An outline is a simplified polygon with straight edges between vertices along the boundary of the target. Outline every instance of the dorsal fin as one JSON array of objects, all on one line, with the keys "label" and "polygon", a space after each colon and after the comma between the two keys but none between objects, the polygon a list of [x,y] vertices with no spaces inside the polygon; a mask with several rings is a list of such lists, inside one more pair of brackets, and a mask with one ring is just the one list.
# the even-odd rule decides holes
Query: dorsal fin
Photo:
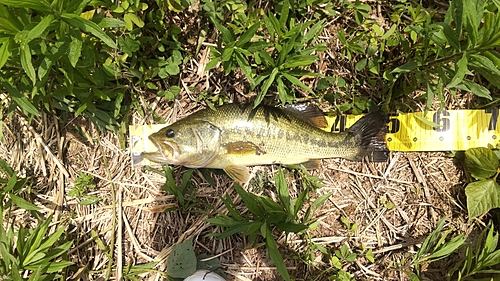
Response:
[{"label": "dorsal fin", "polygon": [[328,127],[328,123],[323,112],[317,107],[313,105],[307,104],[290,104],[283,107],[284,110],[293,114],[303,120],[307,122],[311,125],[318,128],[324,128]]}]

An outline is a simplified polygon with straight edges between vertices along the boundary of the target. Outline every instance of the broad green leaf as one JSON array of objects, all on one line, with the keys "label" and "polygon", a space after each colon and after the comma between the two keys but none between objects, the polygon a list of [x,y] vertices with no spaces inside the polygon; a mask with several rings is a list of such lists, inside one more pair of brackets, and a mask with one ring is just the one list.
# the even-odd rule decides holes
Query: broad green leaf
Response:
[{"label": "broad green leaf", "polygon": [[69,45],[68,56],[70,63],[73,67],[76,67],[76,65],[81,55],[82,46],[83,44],[82,39],[80,34],[72,34],[71,39],[71,41]]},{"label": "broad green leaf", "polygon": [[428,81],[426,84],[426,103],[425,112],[427,112],[427,110],[431,108],[434,101],[435,96],[435,92],[433,91],[432,86]]},{"label": "broad green leaf", "polygon": [[362,59],[358,62],[355,64],[355,69],[356,71],[360,71],[364,69],[366,67],[368,60],[365,58]]},{"label": "broad green leaf", "polygon": [[131,31],[133,28],[133,24],[134,24],[140,28],[142,28],[143,27],[145,23],[136,15],[132,13],[126,13],[124,16],[125,25],[127,29],[127,30]]},{"label": "broad green leaf", "polygon": [[275,224],[276,228],[282,231],[290,233],[298,233],[308,228],[308,226],[303,224],[290,222],[279,222]]},{"label": "broad green leaf", "polygon": [[244,72],[247,79],[250,83],[252,85],[256,84],[253,78],[252,69],[250,65],[244,56],[239,52],[235,52],[234,55],[236,60],[238,64]]},{"label": "broad green leaf", "polygon": [[168,257],[167,262],[167,273],[170,277],[177,278],[185,278],[193,274],[196,270],[196,262],[197,264],[196,256],[192,244],[192,240],[187,240],[179,244],[174,245]]},{"label": "broad green leaf", "polygon": [[499,161],[494,152],[487,148],[483,147],[479,147],[477,148],[472,148],[468,149],[465,153],[465,165],[467,169],[475,179],[484,179],[489,178],[495,175],[499,166]]},{"label": "broad green leaf", "polygon": [[29,31],[26,40],[25,38],[26,42],[27,43],[36,38],[37,38],[42,35],[42,34],[52,22],[54,20],[54,16],[52,14],[48,14],[34,27]]},{"label": "broad green leaf", "polygon": [[456,38],[460,38],[462,32],[463,20],[463,0],[452,0],[450,6],[450,8],[452,12],[453,21],[455,24],[455,28]]},{"label": "broad green leaf", "polygon": [[216,67],[219,62],[221,61],[221,57],[216,57],[211,60],[211,61],[207,63],[205,67],[205,71],[208,71]]},{"label": "broad green leaf", "polygon": [[[60,262],[50,262],[46,263],[49,265],[46,267],[44,267],[44,272],[49,273],[53,273],[57,272],[74,264],[73,262],[66,261],[62,261]],[[25,267],[26,269],[35,270],[41,266],[42,265],[36,264],[38,265],[27,266]],[[39,279],[32,279],[35,280],[41,280]]]},{"label": "broad green leaf", "polygon": [[490,12],[486,12],[484,16],[484,23],[481,32],[483,30],[482,37],[481,47],[486,49],[487,48],[494,48],[499,47],[500,43],[500,16],[497,11],[496,13]]},{"label": "broad green leaf", "polygon": [[410,61],[401,66],[397,67],[390,72],[391,73],[406,73],[410,72],[416,68],[418,67],[418,66],[417,62],[413,61]]},{"label": "broad green leaf", "polygon": [[126,16],[128,15],[127,13],[124,17],[125,26],[128,31],[131,31],[133,28],[133,23],[130,17]]},{"label": "broad green leaf", "polygon": [[10,194],[10,197],[14,203],[15,204],[20,208],[27,210],[41,210],[41,208],[33,204],[18,196],[14,194]]},{"label": "broad green leaf", "polygon": [[451,29],[450,25],[447,24],[443,22],[438,22],[440,23],[436,23],[436,25],[440,26],[447,41],[450,45],[453,48],[458,51],[461,51],[460,40],[460,39],[452,29]]},{"label": "broad green leaf", "polygon": [[[418,124],[420,122],[427,126],[431,127],[432,128],[436,128],[440,127],[440,125],[436,123],[431,121],[426,118],[425,117],[414,114],[412,116],[416,118]],[[426,126],[422,126],[420,127],[424,127]]]},{"label": "broad green leaf", "polygon": [[304,36],[302,40],[303,43],[314,43],[310,41],[322,32],[326,19],[324,19],[314,24],[307,32]]},{"label": "broad green leaf", "polygon": [[320,206],[324,204],[324,202],[333,194],[324,194],[317,198],[312,204],[310,208],[311,208],[311,213],[318,209],[319,209]]},{"label": "broad green leaf", "polygon": [[465,241],[463,234],[462,234],[455,237],[450,240],[443,243],[437,243],[439,248],[434,251],[427,256],[426,259],[429,260],[435,261],[448,256],[464,245]]},{"label": "broad green leaf", "polygon": [[492,209],[500,207],[500,185],[493,180],[489,179],[475,182],[468,184],[465,189],[465,193],[467,197],[467,204],[469,219],[482,215]]},{"label": "broad green leaf", "polygon": [[467,32],[467,38],[470,46],[476,46],[477,42],[479,26],[483,17],[484,7],[484,0],[476,0],[474,1],[463,1],[464,5],[463,10],[465,18],[465,29]]},{"label": "broad green leaf", "polygon": [[[272,35],[271,38],[274,39],[274,32],[276,32],[278,36],[278,38],[280,38],[284,36],[284,33],[278,19],[276,17],[271,11],[270,9],[268,12],[268,14],[265,20],[267,29],[270,33]],[[270,25],[268,24],[269,22],[270,24]]]},{"label": "broad green leaf", "polygon": [[275,80],[277,73],[278,75],[279,69],[276,67],[275,67],[267,79],[264,83],[259,94],[258,95],[254,103],[254,107],[255,107],[260,104],[270,87],[273,83]]},{"label": "broad green leaf", "polygon": [[222,60],[223,62],[227,62],[227,61],[231,60],[233,54],[235,49],[234,50],[234,46],[235,42],[232,42],[228,44],[224,47],[224,49],[222,53]]},{"label": "broad green leaf", "polygon": [[382,36],[381,35],[381,40],[385,40],[389,38],[396,30],[398,26],[397,24],[393,24],[389,30]]},{"label": "broad green leaf", "polygon": [[264,218],[266,217],[266,213],[264,209],[260,206],[259,205],[256,196],[246,191],[240,186],[237,184],[235,184],[234,188],[241,198],[248,210],[255,216],[260,218]]},{"label": "broad green leaf", "polygon": [[28,113],[36,116],[40,116],[40,114],[36,107],[16,88],[9,82],[3,82],[2,84],[6,89],[13,101],[26,113]]},{"label": "broad green leaf", "polygon": [[500,264],[500,250],[497,250],[493,252],[484,257],[483,262],[482,260],[481,265],[484,269],[485,268],[499,264]]},{"label": "broad green leaf", "polygon": [[280,76],[277,76],[276,79],[277,83],[277,87],[278,93],[280,100],[283,105],[288,103],[292,103],[294,98],[293,93],[288,93],[288,89],[285,86]]},{"label": "broad green leaf", "polygon": [[11,43],[12,45],[12,40],[7,40],[1,45],[0,50],[0,69],[4,66],[7,61],[12,53],[11,54],[10,47]]},{"label": "broad green leaf", "polygon": [[456,72],[452,80],[447,86],[447,88],[452,88],[461,83],[467,71],[468,59],[467,53],[465,51],[461,59],[457,62],[456,67]]},{"label": "broad green leaf", "polygon": [[93,22],[83,18],[77,15],[67,13],[63,13],[60,17],[64,20],[69,24],[75,27],[77,27],[84,32],[88,32],[98,38],[107,45],[112,48],[117,48],[115,42],[105,33],[101,29],[97,24]]},{"label": "broad green leaf", "polygon": [[314,95],[314,92],[307,86],[296,77],[286,72],[282,72],[281,74],[288,80],[295,85],[298,86],[307,91],[313,95]]},{"label": "broad green leaf", "polygon": [[259,56],[268,66],[275,67],[276,65],[276,63],[272,57],[265,51],[261,51],[257,53],[259,54]]},{"label": "broad green leaf", "polygon": [[25,43],[22,43],[20,47],[21,60],[21,64],[24,70],[34,85],[35,85],[36,81],[36,75],[34,67],[32,63],[31,51],[29,45]]},{"label": "broad green leaf", "polygon": [[260,22],[257,22],[246,30],[245,33],[242,34],[236,43],[235,46],[240,48],[252,39],[255,34],[255,33],[260,26]]},{"label": "broad green leaf", "polygon": [[48,1],[44,0],[21,0],[23,1],[15,0],[0,0],[0,4],[1,4],[12,7],[21,8],[34,9],[32,10],[43,12],[50,12],[51,10],[50,4]]},{"label": "broad green leaf", "polygon": [[181,12],[185,9],[184,8],[182,5],[180,0],[166,0],[167,5],[169,10],[176,12]]},{"label": "broad green leaf", "polygon": [[420,248],[414,256],[413,254],[413,260],[414,262],[424,257],[425,259],[425,255],[431,250],[433,245],[435,245],[436,241],[437,241],[445,222],[446,222],[446,217],[443,217],[437,224],[435,228],[424,240]]},{"label": "broad green leaf", "polygon": [[472,66],[481,67],[486,70],[490,72],[493,75],[499,78],[500,78],[500,70],[494,63],[491,59],[485,56],[480,55],[476,54],[470,55],[473,60],[468,63]]},{"label": "broad green leaf", "polygon": [[235,37],[233,33],[228,29],[221,24],[220,24],[218,20],[214,18],[212,18],[212,21],[221,34],[222,38],[222,40],[225,44],[234,43],[235,41]]},{"label": "broad green leaf", "polygon": [[286,26],[288,19],[290,8],[290,4],[289,0],[284,0],[283,2],[282,0],[281,6],[280,17],[279,22],[281,26],[284,30],[286,27]]},{"label": "broad green leaf", "polygon": [[488,89],[483,86],[476,83],[470,80],[464,79],[462,82],[470,92],[480,97],[486,98],[490,100],[492,100],[492,98]]},{"label": "broad green leaf", "polygon": [[281,67],[282,69],[286,69],[298,67],[303,66],[308,66],[317,61],[317,56],[307,55],[292,55],[287,57]]},{"label": "broad green leaf", "polygon": [[103,18],[98,22],[98,26],[104,29],[109,28],[123,27],[125,26],[125,22],[119,19],[113,18]]},{"label": "broad green leaf", "polygon": [[264,224],[261,229],[261,234],[265,237],[266,243],[267,252],[268,252],[270,258],[273,262],[281,276],[284,280],[289,281],[291,280],[282,256],[281,255],[278,249],[276,242],[273,237],[270,229],[269,226],[268,226]]}]

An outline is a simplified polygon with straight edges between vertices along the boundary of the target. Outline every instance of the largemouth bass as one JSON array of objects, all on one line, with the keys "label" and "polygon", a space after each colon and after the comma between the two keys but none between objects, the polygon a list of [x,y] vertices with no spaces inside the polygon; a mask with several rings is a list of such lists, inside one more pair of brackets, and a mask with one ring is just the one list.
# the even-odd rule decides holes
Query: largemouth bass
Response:
[{"label": "largemouth bass", "polygon": [[226,104],[216,110],[204,109],[194,113],[150,135],[149,138],[159,150],[155,152],[143,152],[142,156],[154,162],[184,166],[194,168],[208,168],[223,169],[232,179],[245,184],[249,179],[248,166],[275,164],[295,164],[304,163],[317,165],[320,159],[338,157],[358,161],[366,157],[372,161],[387,161],[388,151],[385,141],[385,136],[387,129],[387,116],[379,112],[369,113],[356,122],[348,131],[340,133],[330,133],[319,128],[326,127],[326,120],[322,112],[315,107],[299,105],[281,108],[271,107],[262,105],[255,108],[249,105]]}]

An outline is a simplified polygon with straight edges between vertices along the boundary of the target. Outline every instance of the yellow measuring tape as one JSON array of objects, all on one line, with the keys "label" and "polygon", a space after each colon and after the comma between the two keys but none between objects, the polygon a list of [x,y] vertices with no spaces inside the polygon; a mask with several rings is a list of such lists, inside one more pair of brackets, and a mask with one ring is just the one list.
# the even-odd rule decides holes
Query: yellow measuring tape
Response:
[{"label": "yellow measuring tape", "polygon": [[[473,147],[495,147],[500,144],[500,131],[498,127],[499,110],[497,108],[485,110],[455,110],[429,111],[425,116],[423,112],[409,113],[391,114],[388,125],[388,133],[386,137],[388,149],[394,151],[440,151],[463,150]],[[331,130],[337,132],[341,132],[348,128],[358,120],[361,116],[346,115],[348,116],[327,117]]]},{"label": "yellow measuring tape", "polygon": [[[499,108],[484,110],[455,110],[429,111],[425,116],[423,112],[391,114],[388,125],[388,132],[386,138],[389,151],[441,151],[464,150],[473,147],[497,147],[500,143],[500,130],[498,126]],[[129,126],[132,159],[134,166],[156,164],[140,157],[140,153],[146,151],[156,151],[155,147],[148,139],[149,135],[166,126],[164,123],[155,125],[133,125]],[[326,117],[329,125],[327,131],[342,132],[346,130],[362,117],[362,115],[343,115],[334,117]]]}]

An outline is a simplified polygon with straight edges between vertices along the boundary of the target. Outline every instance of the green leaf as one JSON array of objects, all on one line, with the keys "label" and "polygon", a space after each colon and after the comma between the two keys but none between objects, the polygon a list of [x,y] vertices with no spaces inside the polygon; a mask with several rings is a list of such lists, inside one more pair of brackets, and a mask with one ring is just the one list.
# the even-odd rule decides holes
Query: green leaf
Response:
[{"label": "green leaf", "polygon": [[10,194],[10,197],[14,203],[14,204],[20,208],[27,210],[32,210],[36,211],[37,210],[41,210],[41,208],[33,204],[18,196],[14,194]]},{"label": "green leaf", "polygon": [[244,72],[247,79],[250,83],[252,85],[256,84],[252,76],[252,69],[250,65],[244,56],[239,52],[234,52],[234,55],[236,60],[238,64]]},{"label": "green leaf", "polygon": [[432,252],[430,255],[426,256],[426,260],[430,260],[435,261],[448,256],[464,245],[465,241],[463,234],[461,234],[442,244],[440,243],[437,245],[439,248]]},{"label": "green leaf", "polygon": [[499,166],[499,160],[496,156],[494,152],[487,148],[483,147],[476,148],[472,148],[468,149],[465,153],[465,165],[467,169],[475,179],[484,179],[489,178],[495,175]]},{"label": "green leaf", "polygon": [[289,93],[287,87],[285,86],[283,81],[280,76],[277,76],[276,79],[277,83],[277,87],[278,93],[280,100],[283,105],[288,103],[292,103],[294,98],[293,93]]},{"label": "green leaf", "polygon": [[265,218],[266,216],[265,210],[260,206],[259,205],[257,199],[256,201],[256,196],[246,191],[237,184],[235,184],[234,188],[240,196],[245,205],[250,212],[256,216],[260,218]]},{"label": "green leaf", "polygon": [[134,24],[140,28],[141,28],[146,24],[138,16],[132,13],[126,13],[124,16],[125,25],[128,31],[129,29],[129,31],[133,30],[133,24]]},{"label": "green leaf", "polygon": [[255,33],[260,26],[260,22],[257,22],[245,31],[246,32],[242,34],[236,43],[235,46],[240,48],[252,39],[255,34]]},{"label": "green leaf", "polygon": [[365,58],[361,59],[360,61],[356,63],[355,68],[356,71],[360,71],[364,69],[366,67],[367,63],[367,59]]},{"label": "green leaf", "polygon": [[281,6],[280,17],[279,22],[281,26],[282,27],[286,27],[286,22],[287,24],[290,8],[290,4],[289,0],[284,0],[283,2],[282,0]]},{"label": "green leaf", "polygon": [[74,14],[64,13],[60,16],[64,20],[69,24],[75,27],[77,27],[84,32],[88,32],[98,38],[107,45],[115,50],[117,47],[116,43],[105,33],[101,29],[97,24],[93,22]]},{"label": "green leaf", "polygon": [[484,11],[484,0],[476,0],[474,1],[464,1],[464,8],[463,10],[465,18],[465,29],[467,33],[467,38],[470,46],[476,46],[477,42],[479,26],[482,20]]},{"label": "green leaf", "polygon": [[26,44],[27,43],[34,39],[39,37],[47,28],[52,22],[54,20],[54,16],[52,14],[48,14],[33,28],[29,31],[27,36],[25,40],[26,40]]},{"label": "green leaf", "polygon": [[214,18],[212,18],[212,21],[218,30],[221,32],[222,40],[225,44],[234,43],[235,41],[235,37],[233,33],[228,29],[218,22],[218,20]]},{"label": "green leaf", "polygon": [[488,89],[483,86],[476,83],[470,80],[464,79],[462,82],[462,83],[466,88],[467,90],[476,95],[480,97],[486,98],[490,100],[492,100],[492,98]]},{"label": "green leaf", "polygon": [[467,197],[467,204],[469,219],[482,215],[492,209],[500,207],[500,185],[493,180],[489,179],[475,182],[468,184],[465,189],[465,193]]},{"label": "green leaf", "polygon": [[267,79],[264,83],[262,87],[261,91],[258,95],[254,103],[254,107],[255,107],[260,104],[270,87],[273,83],[275,80],[276,75],[278,74],[279,70],[277,67],[275,67]]},{"label": "green leaf", "polygon": [[484,23],[482,29],[483,33],[482,34],[482,38],[481,47],[486,49],[487,48],[494,48],[499,47],[500,41],[500,17],[497,12],[493,13],[494,12],[487,12],[484,16]]},{"label": "green leaf", "polygon": [[284,73],[281,73],[285,78],[295,85],[298,86],[307,91],[313,95],[314,95],[314,91],[307,86],[296,77],[286,72],[282,72]]},{"label": "green leaf", "polygon": [[467,54],[465,51],[461,59],[457,62],[456,67],[456,72],[452,80],[447,86],[447,88],[452,88],[456,86],[461,83],[467,71],[468,59]]},{"label": "green leaf", "polygon": [[476,54],[474,54],[470,56],[473,60],[469,62],[469,65],[474,67],[478,67],[482,68],[486,70],[491,74],[496,77],[499,77],[496,79],[500,79],[500,70],[491,59],[485,56],[480,55]]},{"label": "green leaf", "polygon": [[461,51],[461,48],[459,40],[460,39],[447,23],[441,22],[439,22],[435,24],[439,26],[440,26],[447,41],[450,45],[453,48],[458,51]]},{"label": "green leaf", "polygon": [[418,67],[418,66],[417,62],[411,61],[410,61],[401,66],[397,67],[390,72],[391,73],[406,73],[410,72],[416,68]]},{"label": "green leaf", "polygon": [[450,8],[452,12],[452,17],[455,24],[455,28],[456,38],[460,38],[462,32],[463,22],[463,0],[452,0],[450,6]]},{"label": "green leaf", "polygon": [[21,93],[20,93],[18,89],[13,86],[10,82],[5,82],[5,80],[2,84],[6,89],[12,99],[23,111],[23,112],[31,114],[36,116],[40,116],[40,114],[36,107]]},{"label": "green leaf", "polygon": [[177,278],[185,278],[193,274],[196,270],[196,262],[197,264],[196,256],[192,244],[192,240],[187,240],[179,244],[174,245],[168,257],[167,262],[167,273],[170,277]]},{"label": "green leaf", "polygon": [[292,56],[287,56],[284,62],[281,66],[282,70],[283,69],[293,68],[303,66],[308,66],[317,61],[317,56],[307,55],[290,55]]},{"label": "green leaf", "polygon": [[429,120],[424,117],[414,114],[413,117],[414,117],[418,120],[417,121],[424,123],[423,124],[432,128],[436,128],[440,127],[440,125]]},{"label": "green leaf", "polygon": [[24,43],[20,45],[21,60],[21,64],[24,70],[33,83],[34,86],[36,82],[36,75],[35,70],[32,63],[31,51],[29,45]]},{"label": "green leaf", "polygon": [[1,4],[12,7],[21,8],[32,9],[36,11],[40,11],[45,13],[51,11],[50,3],[45,0],[21,0],[23,1],[15,0],[0,0],[0,4]]},{"label": "green leaf", "polygon": [[276,242],[273,237],[270,229],[269,226],[268,226],[264,224],[261,229],[261,234],[265,237],[266,243],[267,252],[268,252],[270,258],[273,262],[281,276],[284,280],[289,281],[291,280],[290,276],[288,272],[282,256],[281,255],[278,249]]},{"label": "green leaf", "polygon": [[76,67],[76,65],[81,55],[81,52],[83,43],[80,34],[72,34],[71,39],[71,41],[69,45],[68,56],[70,63],[73,67]]},{"label": "green leaf", "polygon": [[275,178],[275,184],[277,189],[278,195],[282,204],[289,215],[292,214],[293,216],[294,211],[293,204],[291,204],[291,200],[288,187],[287,184],[282,168],[278,169],[278,173]]},{"label": "green leaf", "polygon": [[1,45],[0,50],[0,69],[4,66],[7,61],[12,53],[11,54],[10,47],[11,43],[12,45],[12,40],[7,40]]}]

